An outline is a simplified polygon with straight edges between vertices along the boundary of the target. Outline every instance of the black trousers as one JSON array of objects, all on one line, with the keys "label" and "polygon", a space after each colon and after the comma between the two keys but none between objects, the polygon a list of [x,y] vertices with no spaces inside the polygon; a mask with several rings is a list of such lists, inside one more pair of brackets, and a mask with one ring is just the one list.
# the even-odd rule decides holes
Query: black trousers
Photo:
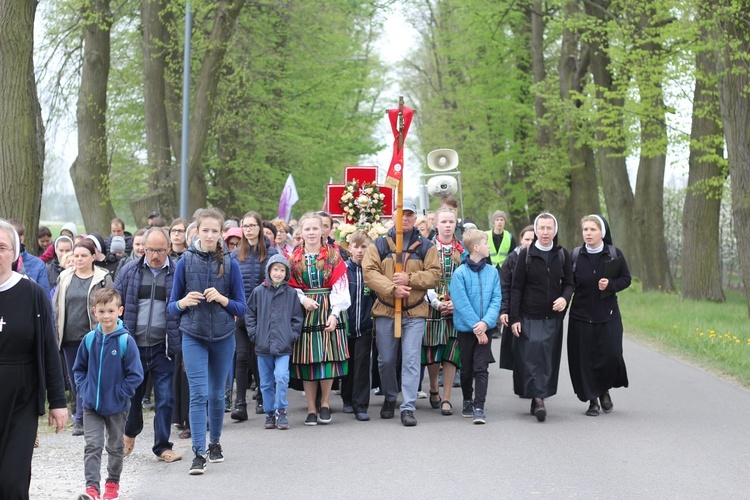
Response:
[{"label": "black trousers", "polygon": [[0,399],[3,403],[0,409],[0,498],[4,499],[21,500],[29,498],[32,459],[38,424],[37,406],[38,386],[37,367],[36,363],[9,365],[0,364]]},{"label": "black trousers", "polygon": [[475,408],[484,409],[488,384],[488,367],[492,356],[491,351],[491,345],[492,341],[491,334],[487,335],[488,344],[480,345],[474,332],[458,332],[461,364],[460,375],[462,393],[465,401],[473,400]]},{"label": "black trousers", "polygon": [[372,348],[373,342],[372,331],[363,333],[360,337],[350,337],[348,340],[349,356],[350,354],[348,374],[341,380],[341,395],[344,405],[352,404],[355,413],[366,413],[369,405],[371,382],[371,370]]},{"label": "black trousers", "polygon": [[235,365],[236,395],[236,400],[246,400],[246,393],[248,385],[248,373],[250,369],[251,359],[251,350],[252,346],[247,333],[245,319],[243,317],[237,319],[236,323],[235,340],[236,338]]}]

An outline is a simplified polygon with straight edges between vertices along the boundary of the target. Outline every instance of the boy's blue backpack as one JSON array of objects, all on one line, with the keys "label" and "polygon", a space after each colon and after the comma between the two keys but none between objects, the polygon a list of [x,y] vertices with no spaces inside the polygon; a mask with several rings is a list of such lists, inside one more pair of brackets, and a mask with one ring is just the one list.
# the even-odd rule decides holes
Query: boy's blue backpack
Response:
[{"label": "boy's blue backpack", "polygon": [[[128,335],[120,335],[118,339],[119,341],[119,349],[121,357],[124,359],[127,348],[128,340]],[[95,333],[94,331],[89,331],[85,336],[83,340],[87,351],[89,351],[93,341]]]}]

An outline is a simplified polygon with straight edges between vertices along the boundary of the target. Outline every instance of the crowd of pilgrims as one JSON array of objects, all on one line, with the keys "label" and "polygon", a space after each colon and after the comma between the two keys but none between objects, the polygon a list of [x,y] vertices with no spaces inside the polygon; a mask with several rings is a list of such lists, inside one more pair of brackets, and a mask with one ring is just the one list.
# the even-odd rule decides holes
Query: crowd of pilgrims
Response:
[{"label": "crowd of pilgrims", "polygon": [[[569,252],[557,243],[558,224],[553,214],[543,213],[514,236],[506,227],[507,215],[498,209],[489,230],[480,232],[472,221],[459,221],[454,200],[448,199],[438,210],[419,217],[413,201],[404,201],[404,273],[394,271],[395,228],[373,242],[364,231],[356,231],[342,243],[332,237],[339,222],[325,212],[307,213],[297,221],[265,221],[253,210],[238,220],[226,220],[218,209],[197,210],[192,221],[179,218],[168,225],[156,212],[149,215],[148,226],[130,235],[121,219],[112,219],[110,237],[78,234],[74,223],[66,223],[56,238],[43,226],[37,235],[40,256],[27,253],[23,224],[0,219],[0,371],[3,377],[0,446],[0,498],[26,498],[38,416],[50,407],[50,421],[60,431],[71,418],[73,435],[86,435],[86,460],[100,461],[105,427],[110,467],[104,498],[116,498],[122,458],[132,452],[143,425],[143,406],[155,406],[153,451],[157,459],[172,463],[181,459],[169,437],[173,424],[182,439],[191,439],[194,457],[189,474],[203,474],[207,462],[224,461],[220,440],[225,411],[236,421],[248,421],[248,413],[265,414],[264,429],[289,429],[287,388],[304,391],[307,407],[306,426],[331,423],[331,393],[340,394],[343,413],[359,421],[368,421],[371,395],[384,395],[379,417],[394,418],[397,394],[402,393],[401,424],[416,426],[415,399],[427,398],[430,407],[449,417],[454,414],[452,388],[461,387],[461,403],[455,412],[477,424],[486,423],[485,403],[489,366],[498,354],[499,367],[513,371],[513,393],[530,401],[530,414],[543,423],[547,417],[546,399],[556,394],[563,339],[563,317],[569,313],[567,344],[569,371],[576,397],[588,405],[584,415],[594,416],[614,410],[610,389],[629,385],[622,352],[623,327],[615,294],[631,285],[628,266],[601,214],[581,218],[582,245]],[[85,339],[89,331],[108,334],[100,316],[106,300],[121,317],[110,330],[129,333],[134,347],[121,346],[124,372],[112,376],[123,380],[96,379],[98,384],[133,385],[120,420],[102,414],[81,389],[95,351]],[[86,478],[88,496],[100,499],[99,471],[91,472],[87,461]],[[403,338],[394,338],[394,299],[403,301]],[[100,428],[88,423],[93,414],[102,418]],[[116,295],[97,296],[97,292],[112,287]],[[500,339],[500,348],[492,353],[492,340]]]}]

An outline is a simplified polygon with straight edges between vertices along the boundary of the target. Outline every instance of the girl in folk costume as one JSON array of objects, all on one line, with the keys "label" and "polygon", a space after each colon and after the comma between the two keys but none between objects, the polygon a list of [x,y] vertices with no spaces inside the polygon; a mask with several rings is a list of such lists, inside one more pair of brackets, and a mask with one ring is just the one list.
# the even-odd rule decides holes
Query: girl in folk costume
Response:
[{"label": "girl in folk costume", "polygon": [[[299,224],[302,230],[303,242],[294,251],[290,259],[292,277],[288,283],[297,290],[300,300],[306,311],[302,334],[293,347],[290,373],[291,377],[302,380],[308,404],[308,414],[304,425],[314,425],[318,422],[326,424],[331,421],[329,398],[334,378],[345,376],[348,372],[348,354],[345,315],[350,303],[346,265],[335,247],[325,242],[322,230],[322,217],[313,213],[307,213],[300,219]],[[316,416],[316,403],[318,384],[321,390],[319,415]]]},{"label": "girl in folk costume", "polygon": [[[437,233],[433,240],[438,252],[441,270],[438,288],[427,290],[427,300],[432,306],[426,324],[422,350],[422,364],[427,365],[430,382],[430,403],[433,408],[441,407],[441,413],[446,416],[452,415],[452,405],[450,401],[453,380],[457,368],[461,367],[458,335],[452,322],[453,305],[449,295],[449,287],[452,275],[468,254],[460,242],[455,236],[457,217],[454,208],[442,207],[436,213]],[[444,389],[443,399],[440,398],[438,386],[438,374],[442,362]]]}]

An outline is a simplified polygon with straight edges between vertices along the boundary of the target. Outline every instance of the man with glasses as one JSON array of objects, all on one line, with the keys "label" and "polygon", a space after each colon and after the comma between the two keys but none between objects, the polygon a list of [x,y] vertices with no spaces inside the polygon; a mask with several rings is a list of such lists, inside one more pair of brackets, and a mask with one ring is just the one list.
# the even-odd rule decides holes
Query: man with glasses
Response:
[{"label": "man with glasses", "polygon": [[169,234],[167,229],[162,227],[151,227],[144,233],[145,252],[142,257],[124,266],[115,279],[115,288],[122,297],[124,309],[123,322],[135,339],[139,349],[144,373],[144,380],[131,400],[131,407],[125,427],[125,456],[133,451],[136,438],[143,428],[142,401],[145,393],[148,375],[153,379],[155,409],[154,426],[154,444],[152,449],[158,460],[170,463],[181,459],[180,455],[172,450],[173,444],[169,441],[174,397],[172,383],[174,368],[172,357],[180,348],[179,319],[168,314],[166,306],[172,291],[175,263],[169,256]]}]

